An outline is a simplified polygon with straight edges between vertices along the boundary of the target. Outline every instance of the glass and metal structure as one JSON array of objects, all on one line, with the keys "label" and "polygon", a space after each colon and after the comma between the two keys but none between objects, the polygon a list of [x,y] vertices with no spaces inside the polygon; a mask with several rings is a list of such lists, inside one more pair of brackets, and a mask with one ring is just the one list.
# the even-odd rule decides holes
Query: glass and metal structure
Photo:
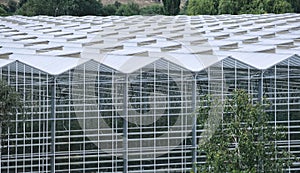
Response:
[{"label": "glass and metal structure", "polygon": [[[215,121],[222,119],[222,109],[219,105],[236,89],[246,90],[253,98],[253,103],[266,98],[272,105],[267,111],[271,118],[271,124],[285,126],[287,139],[277,144],[300,158],[300,109],[299,105],[300,47],[300,14],[267,14],[262,15],[178,16],[134,16],[126,17],[112,16],[108,17],[90,16],[81,17],[65,16],[56,17],[42,16],[25,17],[21,16],[0,17],[0,79],[6,82],[21,94],[24,107],[24,114],[14,115],[10,132],[2,141],[0,172],[159,172],[189,172],[195,162],[201,163],[205,160],[197,154],[197,145],[202,142],[201,131],[197,125],[197,110],[201,97],[208,94],[213,96],[216,104],[211,118]],[[287,170],[293,172],[300,171],[300,162]]]}]

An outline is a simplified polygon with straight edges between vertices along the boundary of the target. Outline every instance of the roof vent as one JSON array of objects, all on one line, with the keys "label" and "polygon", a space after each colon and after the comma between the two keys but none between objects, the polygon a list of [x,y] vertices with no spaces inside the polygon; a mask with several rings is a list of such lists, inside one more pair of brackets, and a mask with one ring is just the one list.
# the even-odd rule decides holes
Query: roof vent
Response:
[{"label": "roof vent", "polygon": [[11,52],[1,52],[0,50],[0,59],[9,59],[9,55],[14,54]]}]

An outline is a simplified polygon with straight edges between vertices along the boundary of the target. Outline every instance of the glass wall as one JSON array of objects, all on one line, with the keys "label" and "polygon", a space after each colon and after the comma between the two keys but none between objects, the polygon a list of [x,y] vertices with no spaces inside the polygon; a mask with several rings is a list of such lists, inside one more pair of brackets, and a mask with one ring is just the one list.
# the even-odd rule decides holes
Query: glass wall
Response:
[{"label": "glass wall", "polygon": [[[223,114],[223,105],[225,100],[229,98],[234,90],[241,89],[246,91],[253,96],[253,101],[258,101],[258,82],[260,78],[261,71],[244,63],[233,58],[228,57],[202,71],[198,73],[196,78],[197,84],[197,97],[196,101],[200,103],[196,104],[203,107],[210,107],[209,116],[207,122],[211,125],[207,128],[213,132],[216,127],[222,122]],[[203,143],[208,138],[210,134],[202,134],[203,128],[198,123],[197,128],[197,143]],[[198,153],[197,162],[202,164],[205,160],[204,156]],[[202,121],[199,118],[198,121]]]},{"label": "glass wall", "polygon": [[0,147],[2,152],[1,159],[1,172],[48,172],[50,169],[50,155],[51,145],[50,147],[51,139],[50,127],[51,117],[51,86],[50,81],[53,81],[53,77],[41,71],[17,61],[1,68],[1,79],[17,90],[21,95],[24,105],[24,114],[17,115],[13,118],[10,130],[9,135],[4,137],[4,145]]},{"label": "glass wall", "polygon": [[[4,67],[0,68],[1,79],[5,81],[20,93],[24,102],[25,114],[15,116],[9,135],[4,140],[4,144],[1,149],[1,172],[66,172],[186,172],[190,170],[194,161],[200,163],[204,161],[203,157],[197,155],[195,148],[203,138],[200,128],[195,129],[195,114],[190,113],[199,106],[199,101],[207,94],[211,95],[214,102],[214,110],[210,117],[216,122],[221,120],[223,111],[221,105],[226,98],[230,97],[232,91],[236,89],[243,89],[253,96],[253,102],[260,101],[263,96],[272,104],[268,112],[272,118],[271,124],[285,126],[287,137],[285,141],[278,141],[279,146],[287,149],[300,158],[300,142],[299,89],[300,64],[299,57],[294,56],[266,70],[260,70],[232,58],[226,58],[221,61],[198,73],[191,72],[162,58],[129,74],[125,74],[92,60],[80,65],[57,76],[52,75],[17,61]],[[291,170],[300,170],[299,165],[295,165]]]},{"label": "glass wall", "polygon": [[[299,84],[300,78],[300,71],[299,67],[300,63],[300,60],[298,56],[294,56],[281,62],[274,66],[264,71],[263,76],[263,87],[264,95],[271,105],[270,109],[268,111],[272,119],[271,123],[277,126],[280,126],[284,128],[284,132],[286,135],[286,140],[278,141],[278,145],[283,148],[290,152],[299,158],[300,156],[300,113],[300,104],[299,100],[300,94],[300,88]],[[291,169],[291,171],[298,170],[299,172],[299,163],[294,165]]]}]

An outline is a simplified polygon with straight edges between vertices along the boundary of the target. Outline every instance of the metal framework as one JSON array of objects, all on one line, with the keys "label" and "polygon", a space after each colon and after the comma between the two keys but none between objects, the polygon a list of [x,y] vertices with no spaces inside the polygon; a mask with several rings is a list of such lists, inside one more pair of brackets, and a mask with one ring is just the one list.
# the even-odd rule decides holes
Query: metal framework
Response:
[{"label": "metal framework", "polygon": [[[147,17],[141,16],[121,17],[117,16],[105,17],[88,16],[84,17],[63,16],[59,17],[39,16],[30,17],[18,16],[0,17],[0,79],[5,81],[23,96],[25,115],[15,115],[10,133],[1,147],[1,172],[189,172],[195,162],[200,163],[206,160],[197,155],[197,144],[203,140],[202,133],[197,124],[197,111],[200,97],[211,94],[216,102],[211,118],[215,123],[222,118],[222,107],[218,105],[224,101],[234,89],[243,89],[253,96],[253,102],[260,101],[264,97],[273,103],[268,112],[272,119],[271,124],[285,126],[288,138],[283,141],[277,141],[279,146],[300,157],[300,85],[300,69],[299,44],[300,14],[284,14],[280,15],[268,14],[269,15],[174,16],[155,16]],[[300,171],[300,164],[296,163],[288,171]]]}]

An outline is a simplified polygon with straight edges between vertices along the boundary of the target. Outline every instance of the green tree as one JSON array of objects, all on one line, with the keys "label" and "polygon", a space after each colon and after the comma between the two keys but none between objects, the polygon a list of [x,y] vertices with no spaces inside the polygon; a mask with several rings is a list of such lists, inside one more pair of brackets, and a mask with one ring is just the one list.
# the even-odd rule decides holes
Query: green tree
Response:
[{"label": "green tree", "polygon": [[63,13],[69,15],[81,16],[90,15],[101,15],[102,9],[102,3],[96,0],[66,0],[63,4],[63,9],[65,9]]},{"label": "green tree", "polygon": [[17,14],[25,15],[29,16],[36,15],[48,15],[52,16],[67,15],[84,16],[82,15],[101,15],[102,9],[102,3],[96,0],[28,0],[21,8],[17,10]]},{"label": "green tree", "polygon": [[238,1],[234,0],[220,0],[218,8],[218,13],[221,14],[238,14],[238,8],[239,6]]},{"label": "green tree", "polygon": [[300,1],[298,4],[298,1],[293,1],[290,3],[287,0],[189,0],[188,8],[187,10],[189,15],[194,15],[203,14],[207,15],[218,14],[252,14],[275,13],[284,13],[293,12],[293,9],[291,3],[295,6],[295,10],[299,10],[300,8]]},{"label": "green tree", "polygon": [[55,10],[51,8],[52,1],[47,2],[46,0],[28,0],[21,8],[16,11],[16,14],[29,16],[38,15],[50,15],[54,16],[55,12]]},{"label": "green tree", "polygon": [[291,4],[288,2],[284,0],[275,0],[274,3],[273,8],[271,12],[278,14],[281,13],[287,13],[292,12],[294,11]]},{"label": "green tree", "polygon": [[152,5],[141,8],[140,13],[142,15],[160,15],[164,14],[163,9],[163,7],[161,5],[155,4],[153,5]]},{"label": "green tree", "polygon": [[14,13],[17,9],[17,2],[14,0],[9,0],[7,4],[8,10],[6,10],[10,13]]},{"label": "green tree", "polygon": [[242,6],[239,11],[239,14],[262,14],[267,12],[267,9],[265,0],[252,0],[252,1]]},{"label": "green tree", "polygon": [[108,16],[115,15],[118,8],[113,4],[106,4],[108,5],[104,5],[102,9],[102,15],[104,16]]},{"label": "green tree", "polygon": [[204,15],[202,14],[209,15],[213,15],[218,13],[217,9],[215,8],[216,6],[217,1],[207,0],[189,0],[188,6],[187,9],[187,13],[190,15]]},{"label": "green tree", "polygon": [[163,4],[164,12],[165,15],[175,15],[179,14],[180,10],[180,4],[181,0],[162,0]]},{"label": "green tree", "polygon": [[27,1],[28,0],[19,0],[18,5],[17,3],[17,8],[21,8]]},{"label": "green tree", "polygon": [[0,6],[0,16],[6,16],[7,15],[7,11]]},{"label": "green tree", "polygon": [[138,4],[132,2],[127,4],[122,4],[118,9],[116,12],[116,15],[122,16],[126,16],[137,15],[140,13],[140,9]]},{"label": "green tree", "polygon": [[117,9],[123,4],[118,1],[115,1],[114,4],[115,5]]},{"label": "green tree", "polygon": [[[255,104],[252,103],[252,99],[245,91],[235,91],[232,96],[225,101],[224,108],[223,118],[220,125],[215,125],[216,129],[209,129],[211,137],[207,137],[205,142],[202,142],[199,146],[199,152],[206,157],[206,161],[204,164],[200,164],[198,168],[200,172],[282,172],[283,169],[291,165],[294,159],[288,159],[291,157],[289,153],[283,149],[279,149],[275,141],[286,140],[286,136],[280,127],[276,127],[268,122],[269,118],[268,114],[265,111],[266,106],[259,103]],[[210,107],[211,107],[209,99],[202,99],[199,111],[199,124],[203,127],[208,127],[206,121],[210,112]]]},{"label": "green tree", "polygon": [[0,135],[1,133],[0,139],[1,137],[0,144],[0,154],[2,157],[2,151],[4,144],[4,139],[8,134],[9,130],[8,130],[12,125],[11,121],[16,118],[17,114],[22,112],[22,103],[19,95],[14,89],[10,87],[4,82],[0,80]]},{"label": "green tree", "polygon": [[182,8],[181,9],[179,14],[182,15],[184,15],[189,14],[187,12],[189,1],[190,0],[186,0]]},{"label": "green tree", "polygon": [[300,1],[298,0],[287,0],[287,2],[289,2],[294,10],[294,12],[299,13],[300,11]]}]

